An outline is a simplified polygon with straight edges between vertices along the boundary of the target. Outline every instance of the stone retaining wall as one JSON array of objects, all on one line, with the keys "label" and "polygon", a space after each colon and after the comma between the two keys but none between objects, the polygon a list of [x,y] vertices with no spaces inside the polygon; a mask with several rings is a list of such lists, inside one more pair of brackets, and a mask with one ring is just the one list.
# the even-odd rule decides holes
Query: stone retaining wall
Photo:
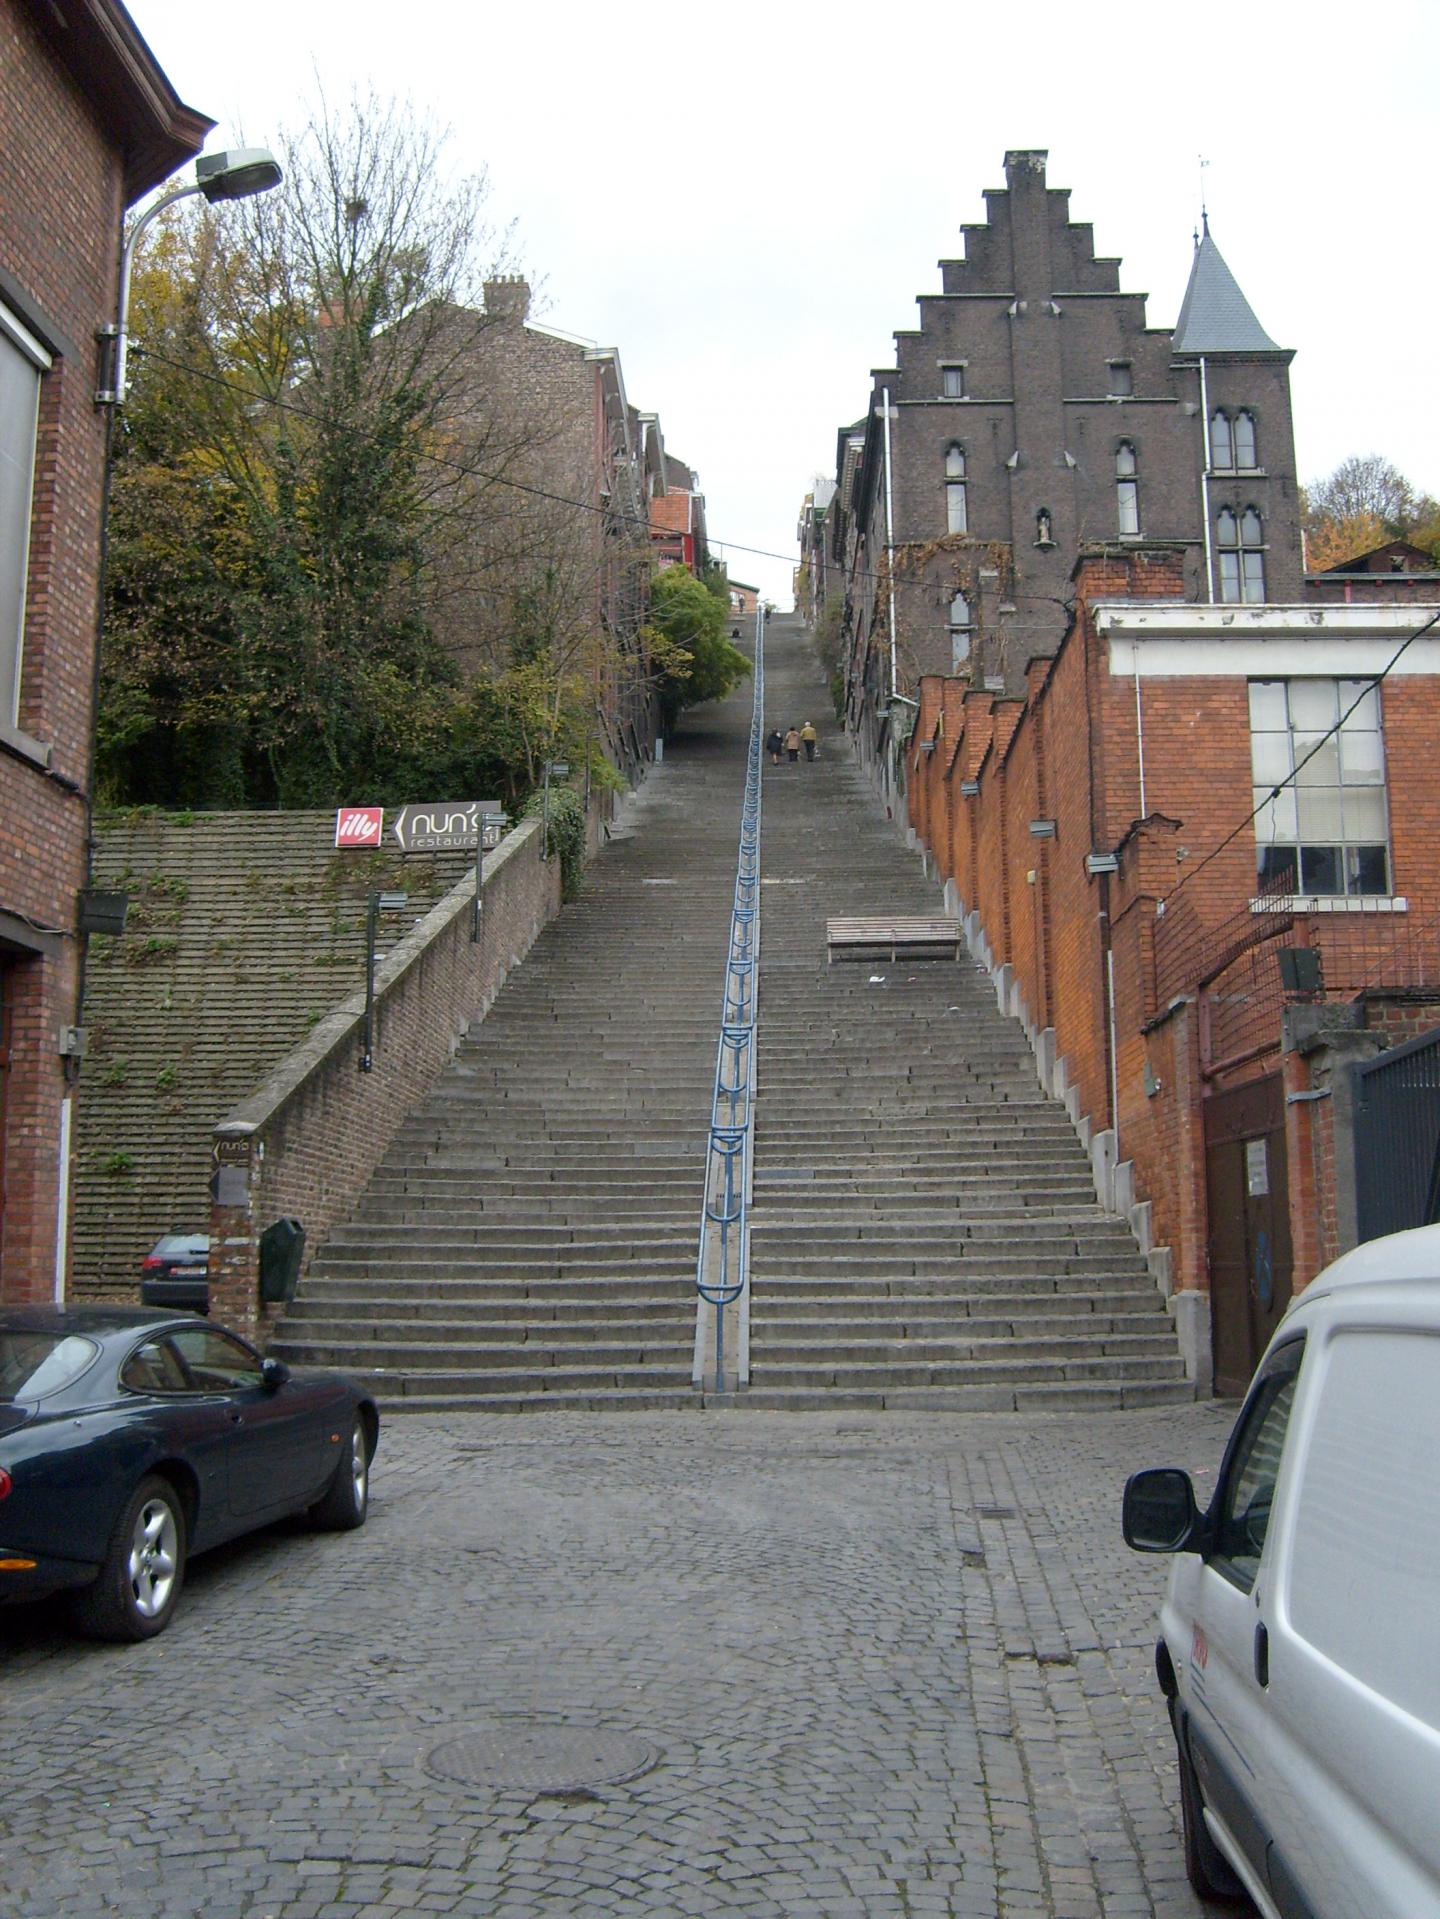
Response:
[{"label": "stone retaining wall", "polygon": [[262,1307],[259,1298],[259,1237],[273,1221],[292,1215],[305,1226],[307,1258],[352,1209],[404,1120],[442,1071],[469,1024],[483,1016],[507,976],[560,907],[560,864],[540,859],[540,822],[524,821],[484,862],[484,902],[480,940],[472,941],[474,877],[461,880],[376,969],[373,1071],[362,1073],[364,989],[347,999],[283,1060],[261,1087],[214,1128],[210,1271],[212,1313],[218,1318],[258,1337],[280,1309]]}]

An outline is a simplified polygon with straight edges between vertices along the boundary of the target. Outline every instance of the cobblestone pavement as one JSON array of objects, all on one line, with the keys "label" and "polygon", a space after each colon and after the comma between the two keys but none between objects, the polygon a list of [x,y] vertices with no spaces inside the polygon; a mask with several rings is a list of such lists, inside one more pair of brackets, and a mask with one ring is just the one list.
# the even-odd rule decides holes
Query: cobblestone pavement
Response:
[{"label": "cobblestone pavement", "polygon": [[[196,1562],[176,1624],[154,1644],[120,1650],[70,1642],[36,1609],[0,1615],[0,1912],[8,1919],[200,1914],[217,1919],[394,1919],[395,1915],[748,1914],[756,1919],[1200,1915],[1182,1877],[1171,1745],[1150,1662],[1164,1563],[1129,1555],[1117,1535],[1122,1480],[1139,1463],[1216,1467],[1231,1412],[1212,1404],[1151,1412],[1080,1416],[668,1414],[396,1419],[382,1435],[370,1522],[360,1535],[319,1537],[280,1528]],[[498,1736],[507,1753],[596,1731],[640,1740],[659,1757],[628,1784],[596,1783],[607,1754],[579,1748],[529,1785],[463,1784],[426,1768],[437,1746],[466,1734]]]}]

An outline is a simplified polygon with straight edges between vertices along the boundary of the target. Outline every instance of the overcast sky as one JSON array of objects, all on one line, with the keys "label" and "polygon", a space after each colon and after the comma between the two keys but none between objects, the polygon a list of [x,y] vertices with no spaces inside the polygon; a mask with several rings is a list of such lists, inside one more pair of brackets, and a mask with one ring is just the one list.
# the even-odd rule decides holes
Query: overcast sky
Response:
[{"label": "overcast sky", "polygon": [[1330,0],[1256,0],[1237,11],[1023,1],[985,9],[920,0],[887,9],[733,0],[724,7],[418,0],[257,0],[221,9],[183,0],[129,0],[134,18],[183,99],[219,122],[210,147],[263,142],[306,118],[319,82],[333,106],[372,86],[452,129],[455,170],[489,169],[496,221],[516,220],[520,261],[543,286],[542,322],[619,349],[631,402],[659,413],[668,447],[700,472],[713,542],[724,545],[731,571],[788,607],[797,512],[814,473],[832,473],[836,428],[865,411],[869,369],[893,363],[893,331],[915,324],[917,294],[939,290],[938,259],[960,253],[959,225],[983,218],[982,190],[1001,185],[1007,148],[1049,148],[1049,184],[1070,189],[1072,218],[1094,222],[1097,252],[1122,256],[1121,286],[1148,295],[1148,324],[1173,326],[1188,273],[1203,176],[1213,235],[1264,328],[1297,355],[1292,370],[1299,474],[1315,479],[1352,453],[1381,452],[1420,486],[1440,496],[1440,407],[1433,353],[1440,313],[1440,254],[1433,237],[1440,9],[1435,0],[1394,0],[1376,17]]}]

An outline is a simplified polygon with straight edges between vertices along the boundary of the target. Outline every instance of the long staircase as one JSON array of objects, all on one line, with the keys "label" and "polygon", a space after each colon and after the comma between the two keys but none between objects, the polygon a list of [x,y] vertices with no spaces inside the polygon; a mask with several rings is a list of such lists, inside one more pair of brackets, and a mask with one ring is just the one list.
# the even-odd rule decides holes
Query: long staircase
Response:
[{"label": "long staircase", "polygon": [[[799,625],[779,620],[767,645],[767,725],[815,718],[823,733],[819,760],[765,769],[758,1114],[752,1227],[751,1384],[741,1401],[757,1407],[1039,1408],[1145,1404],[1191,1397],[1166,1313],[1128,1231],[1098,1208],[1086,1160],[1063,1109],[1041,1093],[1023,1035],[998,1013],[987,978],[970,962],[825,963],[827,915],[935,911],[935,892],[882,818],[836,727],[820,720],[815,668]],[[627,816],[627,831],[592,863],[584,897],[546,931],[425,1104],[408,1119],[353,1220],[322,1248],[271,1348],[290,1360],[340,1365],[370,1379],[392,1409],[692,1406],[695,1253],[749,713],[748,687],[719,708],[698,710]]]},{"label": "long staircase", "polygon": [[[1062,1106],[1042,1093],[1021,1028],[999,1014],[989,978],[971,961],[826,961],[826,917],[935,913],[936,889],[884,819],[838,728],[826,728],[817,762],[772,769],[765,793],[758,1111],[752,1220],[751,1401],[755,1406],[1016,1409],[1134,1405],[1192,1397],[1165,1309],[1128,1228],[1099,1209],[1086,1155]],[[797,711],[815,700],[813,670],[798,647],[771,646],[766,669],[776,699]]]},{"label": "long staircase", "polygon": [[427,1100],[406,1121],[353,1218],[320,1251],[269,1350],[291,1361],[341,1366],[369,1382],[391,1410],[690,1407],[700,1191],[743,775],[744,712],[737,705],[700,711],[624,813],[625,825],[590,865],[583,896],[545,930]]}]

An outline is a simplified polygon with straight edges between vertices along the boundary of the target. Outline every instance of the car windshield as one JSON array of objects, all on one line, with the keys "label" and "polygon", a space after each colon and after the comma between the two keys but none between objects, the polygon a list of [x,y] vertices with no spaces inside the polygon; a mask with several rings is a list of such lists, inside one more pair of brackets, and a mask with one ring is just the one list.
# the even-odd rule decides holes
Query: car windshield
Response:
[{"label": "car windshield", "polygon": [[81,1335],[0,1330],[0,1400],[38,1399],[66,1387],[83,1373],[100,1349],[95,1342]]},{"label": "car windshield", "polygon": [[208,1251],[208,1238],[204,1235],[169,1235],[162,1238],[155,1247],[152,1257],[190,1256]]}]

